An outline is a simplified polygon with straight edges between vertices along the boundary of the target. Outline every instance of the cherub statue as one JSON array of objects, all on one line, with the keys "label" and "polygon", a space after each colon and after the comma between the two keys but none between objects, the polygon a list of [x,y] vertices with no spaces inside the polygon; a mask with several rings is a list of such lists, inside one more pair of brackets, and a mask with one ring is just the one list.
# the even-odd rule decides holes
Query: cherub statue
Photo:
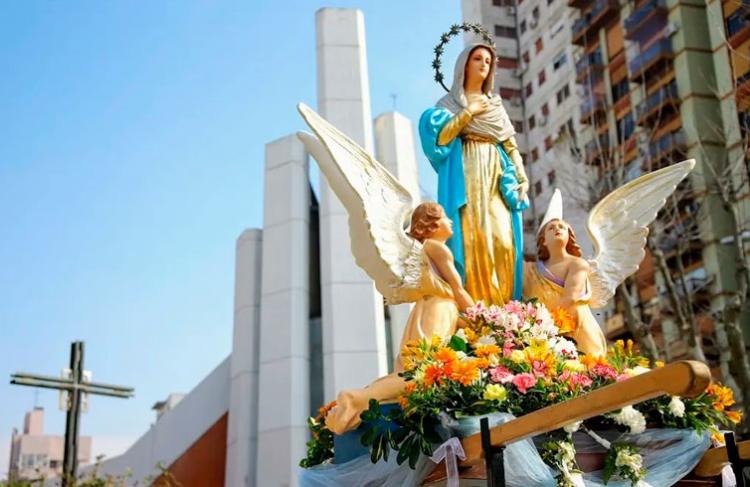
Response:
[{"label": "cherub statue", "polygon": [[537,234],[537,261],[525,263],[524,294],[525,299],[537,298],[550,309],[563,308],[575,318],[578,327],[571,335],[580,350],[591,355],[604,355],[606,351],[606,340],[590,309],[603,307],[614,295],[616,287],[637,270],[645,255],[644,249],[649,225],[680,182],[694,167],[695,161],[691,159],[642,176],[620,187],[601,200],[590,212],[587,221],[587,230],[595,250],[595,256],[588,260],[584,259],[572,227],[563,220],[561,191],[555,190]]},{"label": "cherub statue", "polygon": [[[411,340],[435,336],[448,337],[456,331],[459,311],[475,304],[464,287],[454,264],[454,257],[446,242],[453,234],[452,223],[441,205],[433,202],[422,203],[414,209],[411,195],[388,171],[369,154],[304,104],[299,104],[298,109],[309,126],[315,132],[315,136],[302,132],[298,135],[314,158],[348,212],[352,252],[358,265],[373,279],[377,288],[389,304],[414,302],[402,339],[401,345]],[[395,401],[404,390],[405,382],[398,374],[403,368],[400,355],[396,359],[393,373],[379,379],[362,389],[345,390],[339,393],[336,407],[326,416],[326,426],[338,435],[354,428],[360,423],[359,415],[368,407],[369,398],[384,402]],[[409,223],[410,232],[404,231]]]}]

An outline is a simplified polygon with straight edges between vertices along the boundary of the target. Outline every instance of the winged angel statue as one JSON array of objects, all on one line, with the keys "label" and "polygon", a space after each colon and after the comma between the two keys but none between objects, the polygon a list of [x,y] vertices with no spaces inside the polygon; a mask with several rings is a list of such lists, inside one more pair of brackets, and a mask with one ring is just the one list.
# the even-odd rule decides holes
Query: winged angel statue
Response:
[{"label": "winged angel statue", "polygon": [[[415,302],[400,345],[416,338],[447,337],[454,333],[459,325],[459,312],[481,298],[467,292],[446,242],[453,236],[452,223],[438,203],[417,203],[408,191],[374,157],[307,106],[299,103],[298,110],[315,135],[299,131],[298,136],[315,159],[333,190],[348,212],[351,249],[356,262],[373,280],[388,304]],[[648,227],[678,184],[695,165],[692,159],[642,176],[617,189],[601,200],[589,214],[587,229],[595,249],[595,257],[583,260],[572,229],[562,218],[562,199],[557,190],[538,232],[538,261],[525,264],[523,292],[526,299],[536,298],[552,309],[562,307],[576,317],[578,325],[572,337],[584,353],[599,354],[607,352],[604,337],[589,308],[603,307],[624,279],[635,272],[643,259]],[[342,391],[337,398],[337,405],[326,418],[327,427],[338,435],[359,425],[359,414],[366,408],[370,397],[383,402],[396,401],[406,384],[396,373],[404,369],[398,356],[394,368],[394,373],[379,379],[363,389]]]}]

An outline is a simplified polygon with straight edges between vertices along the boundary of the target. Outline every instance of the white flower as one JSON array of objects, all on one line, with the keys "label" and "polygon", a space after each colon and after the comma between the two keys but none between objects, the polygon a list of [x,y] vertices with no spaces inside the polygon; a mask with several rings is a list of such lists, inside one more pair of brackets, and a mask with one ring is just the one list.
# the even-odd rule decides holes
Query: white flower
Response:
[{"label": "white flower", "polygon": [[559,454],[562,461],[568,464],[574,461],[576,452],[574,446],[572,442],[562,441],[558,443],[560,447]]},{"label": "white flower", "polygon": [[463,328],[461,328],[456,332],[454,336],[456,336],[460,338],[465,342],[468,342],[468,339]]},{"label": "white flower", "polygon": [[670,414],[678,418],[684,417],[685,411],[685,405],[678,396],[672,396],[671,400],[668,406]]},{"label": "white flower", "polygon": [[573,473],[568,476],[568,480],[571,482],[574,487],[585,487],[585,483],[581,473]]},{"label": "white flower", "polygon": [[637,473],[642,469],[642,464],[643,460],[641,455],[637,453],[631,453],[630,451],[623,449],[618,451],[615,463],[616,467],[626,467]]},{"label": "white flower", "polygon": [[495,338],[491,335],[482,335],[477,341],[475,346],[478,345],[492,345],[496,344]]},{"label": "white flower", "polygon": [[575,432],[578,431],[582,423],[582,421],[578,421],[567,424],[563,427],[564,431],[570,434]]},{"label": "white flower", "polygon": [[565,338],[560,337],[553,341],[553,349],[556,354],[575,358],[579,357],[575,345],[572,341]]},{"label": "white flower", "polygon": [[462,360],[464,360],[467,356],[466,352],[458,351],[457,350],[456,355],[459,361]]},{"label": "white flower", "polygon": [[630,433],[635,434],[643,433],[646,427],[646,420],[642,413],[631,406],[623,407],[620,412],[612,415],[612,417],[616,423],[621,425],[626,426],[630,429]]}]

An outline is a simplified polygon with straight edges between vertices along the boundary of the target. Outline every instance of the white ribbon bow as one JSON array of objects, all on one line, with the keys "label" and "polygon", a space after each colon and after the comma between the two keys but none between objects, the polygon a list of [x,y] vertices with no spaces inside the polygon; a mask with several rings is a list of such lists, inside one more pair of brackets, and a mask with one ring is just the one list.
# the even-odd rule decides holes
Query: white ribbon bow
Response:
[{"label": "white ribbon bow", "polygon": [[456,457],[465,461],[466,456],[460,441],[457,437],[452,437],[439,446],[431,457],[432,462],[439,463],[444,459],[446,460],[447,480],[447,487],[459,487],[458,467]]}]

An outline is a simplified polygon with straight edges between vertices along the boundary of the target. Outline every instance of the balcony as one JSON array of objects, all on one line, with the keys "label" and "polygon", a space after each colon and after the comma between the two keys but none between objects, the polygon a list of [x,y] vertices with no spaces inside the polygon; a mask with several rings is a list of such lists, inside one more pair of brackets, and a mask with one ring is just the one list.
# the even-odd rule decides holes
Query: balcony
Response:
[{"label": "balcony", "polygon": [[598,112],[602,112],[605,111],[606,103],[605,98],[603,94],[593,94],[595,95],[585,97],[581,105],[581,123],[587,123],[590,118]]},{"label": "balcony", "polygon": [[[736,92],[737,106],[739,111],[744,112],[750,111],[750,70],[739,77],[736,82]],[[746,125],[750,127],[750,124]]]},{"label": "balcony", "polygon": [[585,157],[586,163],[594,165],[599,164],[602,160],[608,156],[609,148],[610,150],[609,138],[607,134],[598,136],[598,144],[596,139],[589,141],[584,147]]},{"label": "balcony", "polygon": [[[604,69],[604,63],[601,50],[597,49],[596,51],[585,56],[576,63],[576,81],[580,83],[587,78],[587,76],[598,78],[601,78],[601,74]],[[595,80],[593,84],[597,83]]]},{"label": "balcony", "polygon": [[627,39],[632,39],[635,33],[643,26],[647,24],[650,19],[658,17],[666,17],[667,11],[665,0],[648,0],[637,8],[625,19],[624,24]]},{"label": "balcony", "polygon": [[[572,40],[573,44],[584,45],[587,33],[595,33],[609,21],[616,18],[616,14],[619,8],[618,0],[596,0],[591,10],[582,14],[582,17],[575,21],[572,28]],[[590,35],[589,38],[594,38],[594,35]]]},{"label": "balcony", "polygon": [[725,19],[726,25],[727,40],[732,47],[736,49],[750,37],[750,20],[747,19],[748,13],[745,8],[741,7]]},{"label": "balcony", "polygon": [[659,118],[661,118],[662,113],[666,110],[674,112],[679,103],[679,98],[676,84],[673,80],[672,82],[653,93],[649,96],[636,107],[636,120],[639,125],[645,124],[649,124]]},{"label": "balcony", "polygon": [[629,63],[630,79],[637,82],[641,81],[641,77],[645,78],[652,69],[658,67],[663,61],[671,61],[674,57],[672,52],[670,39],[666,38],[659,40],[653,44]]},{"label": "balcony", "polygon": [[[658,161],[671,158],[672,156],[679,155],[681,156],[685,154],[685,150],[687,146],[685,135],[681,130],[664,135],[659,139],[649,144],[649,156],[652,161]],[[659,164],[655,164],[652,169],[657,169],[663,166]]]}]

